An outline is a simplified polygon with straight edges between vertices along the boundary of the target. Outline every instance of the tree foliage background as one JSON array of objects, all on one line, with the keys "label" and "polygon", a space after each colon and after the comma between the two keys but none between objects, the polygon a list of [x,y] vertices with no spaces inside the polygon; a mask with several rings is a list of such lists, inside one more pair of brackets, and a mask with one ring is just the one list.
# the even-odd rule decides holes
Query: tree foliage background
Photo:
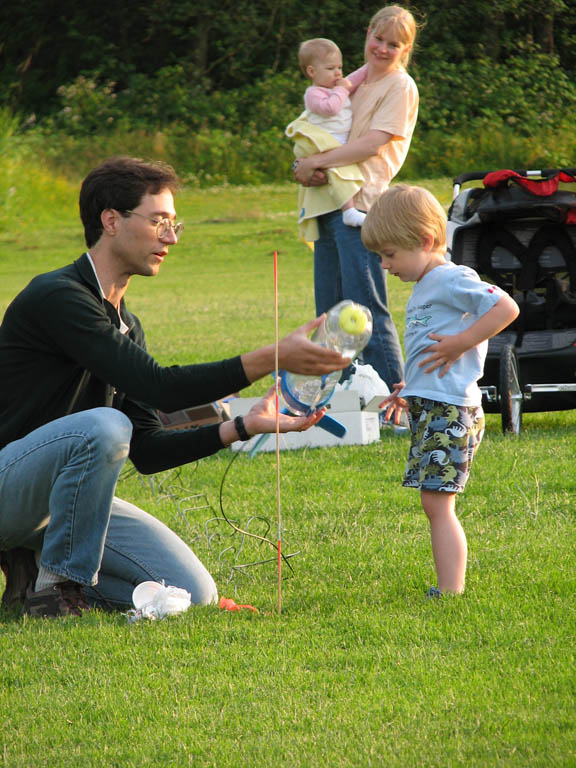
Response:
[{"label": "tree foliage background", "polygon": [[[382,4],[361,0],[325,0],[318,4],[297,0],[127,0],[109,5],[96,0],[4,0],[0,7],[0,107],[17,117],[21,130],[32,129],[78,137],[137,129],[160,131],[170,129],[173,138],[209,134],[216,143],[226,143],[231,135],[269,147],[281,136],[283,127],[299,113],[306,84],[297,67],[297,47],[303,39],[316,36],[332,37],[342,49],[346,70],[362,65],[364,36],[369,20]],[[445,152],[446,136],[480,136],[500,130],[529,138],[548,132],[542,142],[550,145],[550,131],[573,133],[576,98],[576,3],[572,0],[469,0],[457,4],[450,0],[423,0],[401,3],[410,8],[421,26],[410,70],[420,89],[421,105],[413,158],[418,156],[418,137],[428,137],[422,159],[439,140]]]}]

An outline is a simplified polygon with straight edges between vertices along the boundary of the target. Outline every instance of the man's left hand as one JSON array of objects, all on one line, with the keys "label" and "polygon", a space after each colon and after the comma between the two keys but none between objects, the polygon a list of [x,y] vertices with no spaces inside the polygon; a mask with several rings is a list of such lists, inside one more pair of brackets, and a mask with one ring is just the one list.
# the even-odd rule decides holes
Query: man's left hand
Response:
[{"label": "man's left hand", "polygon": [[[275,390],[273,386],[262,399],[251,408],[244,418],[245,428],[250,435],[271,433],[275,432],[276,428]],[[306,430],[317,423],[324,416],[325,410],[321,409],[308,416],[293,416],[280,413],[279,418],[279,431],[283,433]]]}]

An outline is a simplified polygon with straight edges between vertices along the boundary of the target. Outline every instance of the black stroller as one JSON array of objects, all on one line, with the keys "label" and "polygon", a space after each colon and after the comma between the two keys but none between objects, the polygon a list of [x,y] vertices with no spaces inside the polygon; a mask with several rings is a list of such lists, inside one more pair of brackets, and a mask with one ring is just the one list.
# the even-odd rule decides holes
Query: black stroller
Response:
[{"label": "black stroller", "polygon": [[[464,173],[455,178],[453,184],[454,199],[448,214],[448,253],[453,262],[472,267],[486,280],[506,290],[520,305],[520,314],[514,324],[490,340],[484,376],[479,383],[483,396],[483,407],[487,413],[501,413],[503,431],[517,434],[521,431],[522,413],[572,409],[576,408],[576,193],[559,188],[559,184],[576,183],[576,168],[562,170],[474,172]],[[472,181],[482,181],[483,185],[462,190],[462,185]]]}]

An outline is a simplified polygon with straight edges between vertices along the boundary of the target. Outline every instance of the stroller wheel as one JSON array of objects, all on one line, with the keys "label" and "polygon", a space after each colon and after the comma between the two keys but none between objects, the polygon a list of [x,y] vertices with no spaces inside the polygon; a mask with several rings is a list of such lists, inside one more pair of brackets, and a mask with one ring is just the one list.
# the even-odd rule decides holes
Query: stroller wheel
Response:
[{"label": "stroller wheel", "polygon": [[501,351],[499,363],[499,395],[503,434],[519,434],[521,430],[522,419],[523,394],[520,382],[519,365],[517,353],[513,345],[507,343]]}]

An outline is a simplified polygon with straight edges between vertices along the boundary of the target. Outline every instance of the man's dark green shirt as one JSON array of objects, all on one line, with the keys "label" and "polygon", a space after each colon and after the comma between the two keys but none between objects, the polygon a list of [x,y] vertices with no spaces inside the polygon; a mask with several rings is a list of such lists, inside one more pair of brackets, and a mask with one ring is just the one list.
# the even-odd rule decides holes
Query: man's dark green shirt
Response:
[{"label": "man's dark green shirt", "polygon": [[79,260],[61,269],[35,277],[7,308],[0,330],[0,448],[49,422],[72,413],[103,406],[115,407],[124,412],[133,424],[130,458],[140,471],[150,473],[180,465],[213,453],[222,448],[217,425],[187,430],[167,431],[163,427],[156,411],[169,412],[213,401],[249,385],[239,356],[215,363],[162,367],[147,353],[144,333],[138,318],[130,313],[122,300],[120,314],[129,331],[122,334],[117,310],[102,296],[89,258],[85,253]]}]

